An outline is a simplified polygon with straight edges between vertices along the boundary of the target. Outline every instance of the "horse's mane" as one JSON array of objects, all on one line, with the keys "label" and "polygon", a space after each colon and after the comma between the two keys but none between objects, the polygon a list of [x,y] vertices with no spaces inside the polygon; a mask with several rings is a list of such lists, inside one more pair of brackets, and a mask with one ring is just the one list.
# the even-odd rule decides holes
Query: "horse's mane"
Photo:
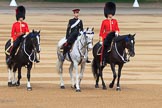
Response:
[{"label": "horse's mane", "polygon": [[128,38],[129,34],[125,35],[121,35],[119,36],[114,40],[117,42],[124,40]]},{"label": "horse's mane", "polygon": [[27,35],[30,37],[36,36],[33,34],[37,32],[31,32]]},{"label": "horse's mane", "polygon": [[27,38],[31,38],[35,36],[37,36],[33,34],[38,33],[37,31],[32,32],[34,31],[30,32],[29,33],[26,37]]},{"label": "horse's mane", "polygon": [[80,35],[78,36],[76,41],[81,39],[82,35]]},{"label": "horse's mane", "polygon": [[115,36],[115,32],[113,32],[115,31],[111,32],[106,36],[109,37],[114,37]]},{"label": "horse's mane", "polygon": [[115,40],[117,42],[121,41],[125,39],[128,39],[130,35],[131,34],[121,35],[117,37],[116,38],[115,36],[115,32],[113,31],[114,32],[110,32],[107,36],[106,38],[109,39],[113,39],[115,37]]}]

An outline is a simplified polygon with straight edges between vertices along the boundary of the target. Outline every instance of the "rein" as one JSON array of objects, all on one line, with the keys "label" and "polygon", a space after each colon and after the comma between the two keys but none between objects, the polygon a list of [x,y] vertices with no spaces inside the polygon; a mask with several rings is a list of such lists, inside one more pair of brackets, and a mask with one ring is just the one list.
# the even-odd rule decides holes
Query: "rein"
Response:
[{"label": "rein", "polygon": [[125,61],[123,55],[124,57],[124,51],[122,56],[121,54],[120,54],[117,48],[116,43],[115,41],[115,49],[118,55],[122,60],[124,63],[128,62],[130,57],[130,55],[126,53],[126,56],[129,55],[128,60],[128,61]]},{"label": "rein", "polygon": [[[34,50],[32,50],[31,54],[28,54],[26,50],[26,44],[25,46],[26,40],[25,38],[23,46],[25,47],[23,48],[26,55],[27,55],[30,62],[34,62],[36,58],[34,52]],[[34,57],[32,61],[31,56],[34,55]]]},{"label": "rein", "polygon": [[[87,44],[87,41],[85,45],[82,43],[81,38],[79,42],[80,42],[82,46],[79,50],[79,45],[78,47],[79,55],[80,53],[81,57],[85,57],[84,56],[81,52],[80,50],[81,50],[86,47],[89,46],[87,45],[91,43],[89,41]],[[84,34],[84,36],[85,36],[85,35]],[[86,39],[85,38],[85,40],[86,40]]]},{"label": "rein", "polygon": [[[89,42],[84,45],[83,44],[80,39],[80,42],[82,45],[83,46],[80,50],[84,49],[83,48],[88,46],[91,42]],[[84,35],[85,37],[85,34]]]}]

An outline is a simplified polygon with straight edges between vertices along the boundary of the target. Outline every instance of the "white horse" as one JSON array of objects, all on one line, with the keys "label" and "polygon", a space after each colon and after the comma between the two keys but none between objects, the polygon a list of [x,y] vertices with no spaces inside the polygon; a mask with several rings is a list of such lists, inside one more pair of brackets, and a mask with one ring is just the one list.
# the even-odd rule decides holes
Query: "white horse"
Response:
[{"label": "white horse", "polygon": [[[71,79],[72,84],[72,88],[76,88],[76,92],[80,92],[81,91],[80,88],[80,84],[83,77],[83,73],[85,68],[86,59],[87,61],[88,51],[91,50],[93,47],[93,39],[94,35],[93,28],[92,29],[88,28],[84,30],[83,34],[80,35],[74,43],[72,48],[70,52],[66,54],[66,55],[65,59],[71,62],[69,69],[69,71]],[[64,60],[62,60],[63,56],[63,51],[62,53],[61,49],[63,45],[66,41],[66,40],[67,39],[63,38],[58,42],[58,45],[57,50],[58,60],[56,64],[57,70],[60,75],[60,82],[61,80],[60,88],[63,89],[65,88],[62,74],[63,72],[63,64]],[[80,73],[79,75],[78,69],[78,65],[81,65]],[[75,71],[75,79],[74,81],[73,72],[73,67]]]}]

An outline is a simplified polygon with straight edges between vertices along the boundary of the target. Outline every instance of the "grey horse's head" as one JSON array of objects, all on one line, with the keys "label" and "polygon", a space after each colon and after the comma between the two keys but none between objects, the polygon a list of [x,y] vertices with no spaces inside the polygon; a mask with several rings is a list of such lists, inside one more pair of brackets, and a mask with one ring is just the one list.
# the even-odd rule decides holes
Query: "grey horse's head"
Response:
[{"label": "grey horse's head", "polygon": [[84,34],[87,39],[88,49],[88,50],[92,50],[93,46],[93,42],[94,32],[94,28],[90,28],[86,27],[88,28],[84,29]]}]

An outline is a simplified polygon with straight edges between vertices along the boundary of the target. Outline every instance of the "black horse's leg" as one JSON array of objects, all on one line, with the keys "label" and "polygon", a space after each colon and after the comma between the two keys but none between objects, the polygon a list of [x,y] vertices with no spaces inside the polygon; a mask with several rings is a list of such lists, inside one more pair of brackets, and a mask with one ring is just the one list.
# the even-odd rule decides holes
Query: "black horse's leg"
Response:
[{"label": "black horse's leg", "polygon": [[30,82],[30,74],[32,66],[32,64],[29,64],[27,67],[27,81],[28,79],[27,84],[27,90],[29,91],[33,90],[32,89]]},{"label": "black horse's leg", "polygon": [[20,86],[21,73],[21,67],[18,67],[18,80],[16,86]]},{"label": "black horse's leg", "polygon": [[[95,88],[99,88],[98,81],[99,83],[99,75],[97,71],[97,73],[96,76],[97,74],[96,79],[96,83]],[[97,69],[98,71],[100,70],[98,69]]]},{"label": "black horse's leg", "polygon": [[118,75],[117,86],[116,90],[119,91],[121,90],[119,82],[120,82],[121,72],[123,65],[124,64],[120,64],[118,70]]},{"label": "black horse's leg", "polygon": [[102,82],[103,89],[106,90],[107,88],[103,79],[103,67],[101,67],[100,70],[100,74]]},{"label": "black horse's leg", "polygon": [[12,85],[15,86],[16,86],[16,74],[17,66],[14,66],[13,69],[13,78]]},{"label": "black horse's leg", "polygon": [[114,63],[110,63],[111,69],[113,73],[113,79],[109,86],[109,88],[113,88],[116,77],[115,66],[115,64]]}]

